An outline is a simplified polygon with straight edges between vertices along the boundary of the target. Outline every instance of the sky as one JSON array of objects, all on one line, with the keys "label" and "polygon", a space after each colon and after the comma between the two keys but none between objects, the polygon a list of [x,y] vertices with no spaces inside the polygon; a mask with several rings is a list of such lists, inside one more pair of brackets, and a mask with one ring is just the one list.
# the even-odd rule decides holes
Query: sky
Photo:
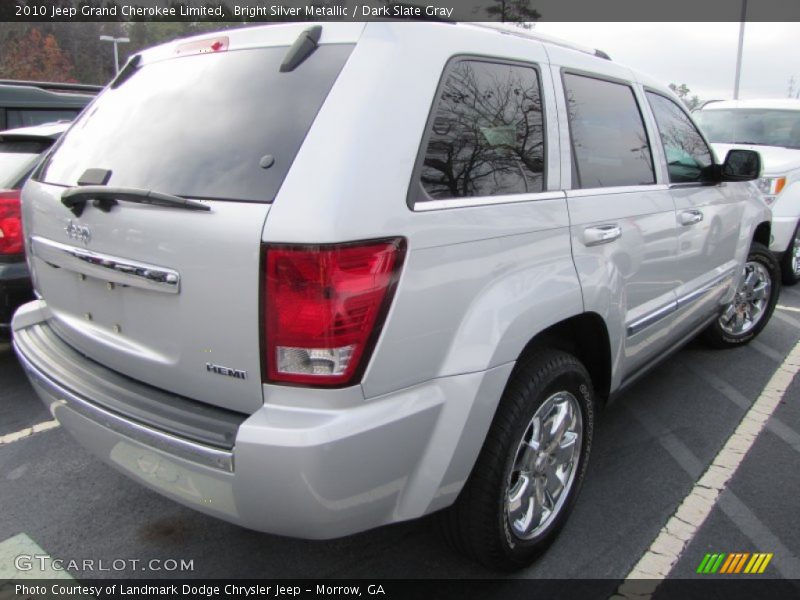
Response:
[{"label": "sky", "polygon": [[[686,84],[701,100],[733,98],[739,23],[732,22],[718,23],[560,23],[539,21],[535,26],[535,31],[556,36],[582,45],[605,50],[615,61],[637,69],[666,83]],[[786,98],[790,76],[795,78],[795,94],[800,86],[800,22],[766,23],[748,22],[745,26],[743,59],[739,95],[740,99],[773,98]]]}]

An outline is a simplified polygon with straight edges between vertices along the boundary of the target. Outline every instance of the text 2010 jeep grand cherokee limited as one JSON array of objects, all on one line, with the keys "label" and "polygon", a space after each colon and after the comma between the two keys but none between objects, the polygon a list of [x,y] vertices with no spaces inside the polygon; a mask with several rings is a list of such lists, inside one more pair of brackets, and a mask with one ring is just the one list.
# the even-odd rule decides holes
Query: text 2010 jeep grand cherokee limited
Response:
[{"label": "text 2010 jeep grand cherokee limited", "polygon": [[34,282],[41,299],[21,307],[13,321],[15,348],[38,393],[64,427],[94,454],[131,477],[184,504],[253,529],[310,539],[339,536],[445,509],[441,520],[455,546],[488,565],[511,568],[526,564],[551,541],[570,512],[587,467],[596,414],[608,399],[667,353],[700,332],[716,347],[736,346],[752,339],[770,319],[779,285],[778,267],[768,250],[771,214],[750,182],[761,170],[757,152],[735,151],[719,166],[689,116],[665,87],[591,52],[466,24],[329,23],[250,28],[163,45],[135,57],[71,128],[23,190],[23,216]]}]

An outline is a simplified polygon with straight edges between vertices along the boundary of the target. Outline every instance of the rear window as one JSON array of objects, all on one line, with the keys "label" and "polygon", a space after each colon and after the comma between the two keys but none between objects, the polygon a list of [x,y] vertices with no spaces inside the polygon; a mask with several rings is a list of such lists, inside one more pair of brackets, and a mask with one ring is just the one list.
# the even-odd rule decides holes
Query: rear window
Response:
[{"label": "rear window", "polygon": [[34,166],[42,152],[47,149],[52,142],[48,140],[26,140],[24,141],[0,141],[0,189],[15,189],[21,186],[28,174]]},{"label": "rear window", "polygon": [[318,111],[354,46],[350,45],[324,45],[290,73],[278,72],[289,47],[263,48],[187,56],[145,65],[116,89],[107,89],[76,122],[38,177],[46,183],[73,187],[88,168],[110,169],[109,186],[142,188],[185,197],[272,202]]}]

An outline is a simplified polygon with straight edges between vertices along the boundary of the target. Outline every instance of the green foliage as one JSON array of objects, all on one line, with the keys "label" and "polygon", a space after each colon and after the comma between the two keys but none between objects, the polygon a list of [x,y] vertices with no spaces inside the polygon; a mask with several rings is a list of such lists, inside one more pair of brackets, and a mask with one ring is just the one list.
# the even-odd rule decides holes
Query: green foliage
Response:
[{"label": "green foliage", "polygon": [[697,95],[689,95],[691,91],[685,83],[678,85],[670,82],[669,87],[681,100],[690,111],[694,110],[700,106],[701,102]]}]

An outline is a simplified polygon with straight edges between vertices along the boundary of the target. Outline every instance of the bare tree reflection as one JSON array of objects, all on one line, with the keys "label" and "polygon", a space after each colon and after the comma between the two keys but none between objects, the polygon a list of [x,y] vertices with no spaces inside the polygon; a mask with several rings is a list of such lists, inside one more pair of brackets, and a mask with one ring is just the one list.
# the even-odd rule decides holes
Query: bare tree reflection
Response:
[{"label": "bare tree reflection", "polygon": [[437,110],[422,172],[422,183],[431,196],[437,198],[480,196],[542,191],[543,186],[544,147],[542,106],[537,73],[534,69],[474,61],[461,61],[450,71]]},{"label": "bare tree reflection", "polygon": [[665,150],[671,182],[688,182],[701,181],[710,176],[713,161],[707,145],[694,126],[679,107],[671,101],[654,94],[648,94]]}]

